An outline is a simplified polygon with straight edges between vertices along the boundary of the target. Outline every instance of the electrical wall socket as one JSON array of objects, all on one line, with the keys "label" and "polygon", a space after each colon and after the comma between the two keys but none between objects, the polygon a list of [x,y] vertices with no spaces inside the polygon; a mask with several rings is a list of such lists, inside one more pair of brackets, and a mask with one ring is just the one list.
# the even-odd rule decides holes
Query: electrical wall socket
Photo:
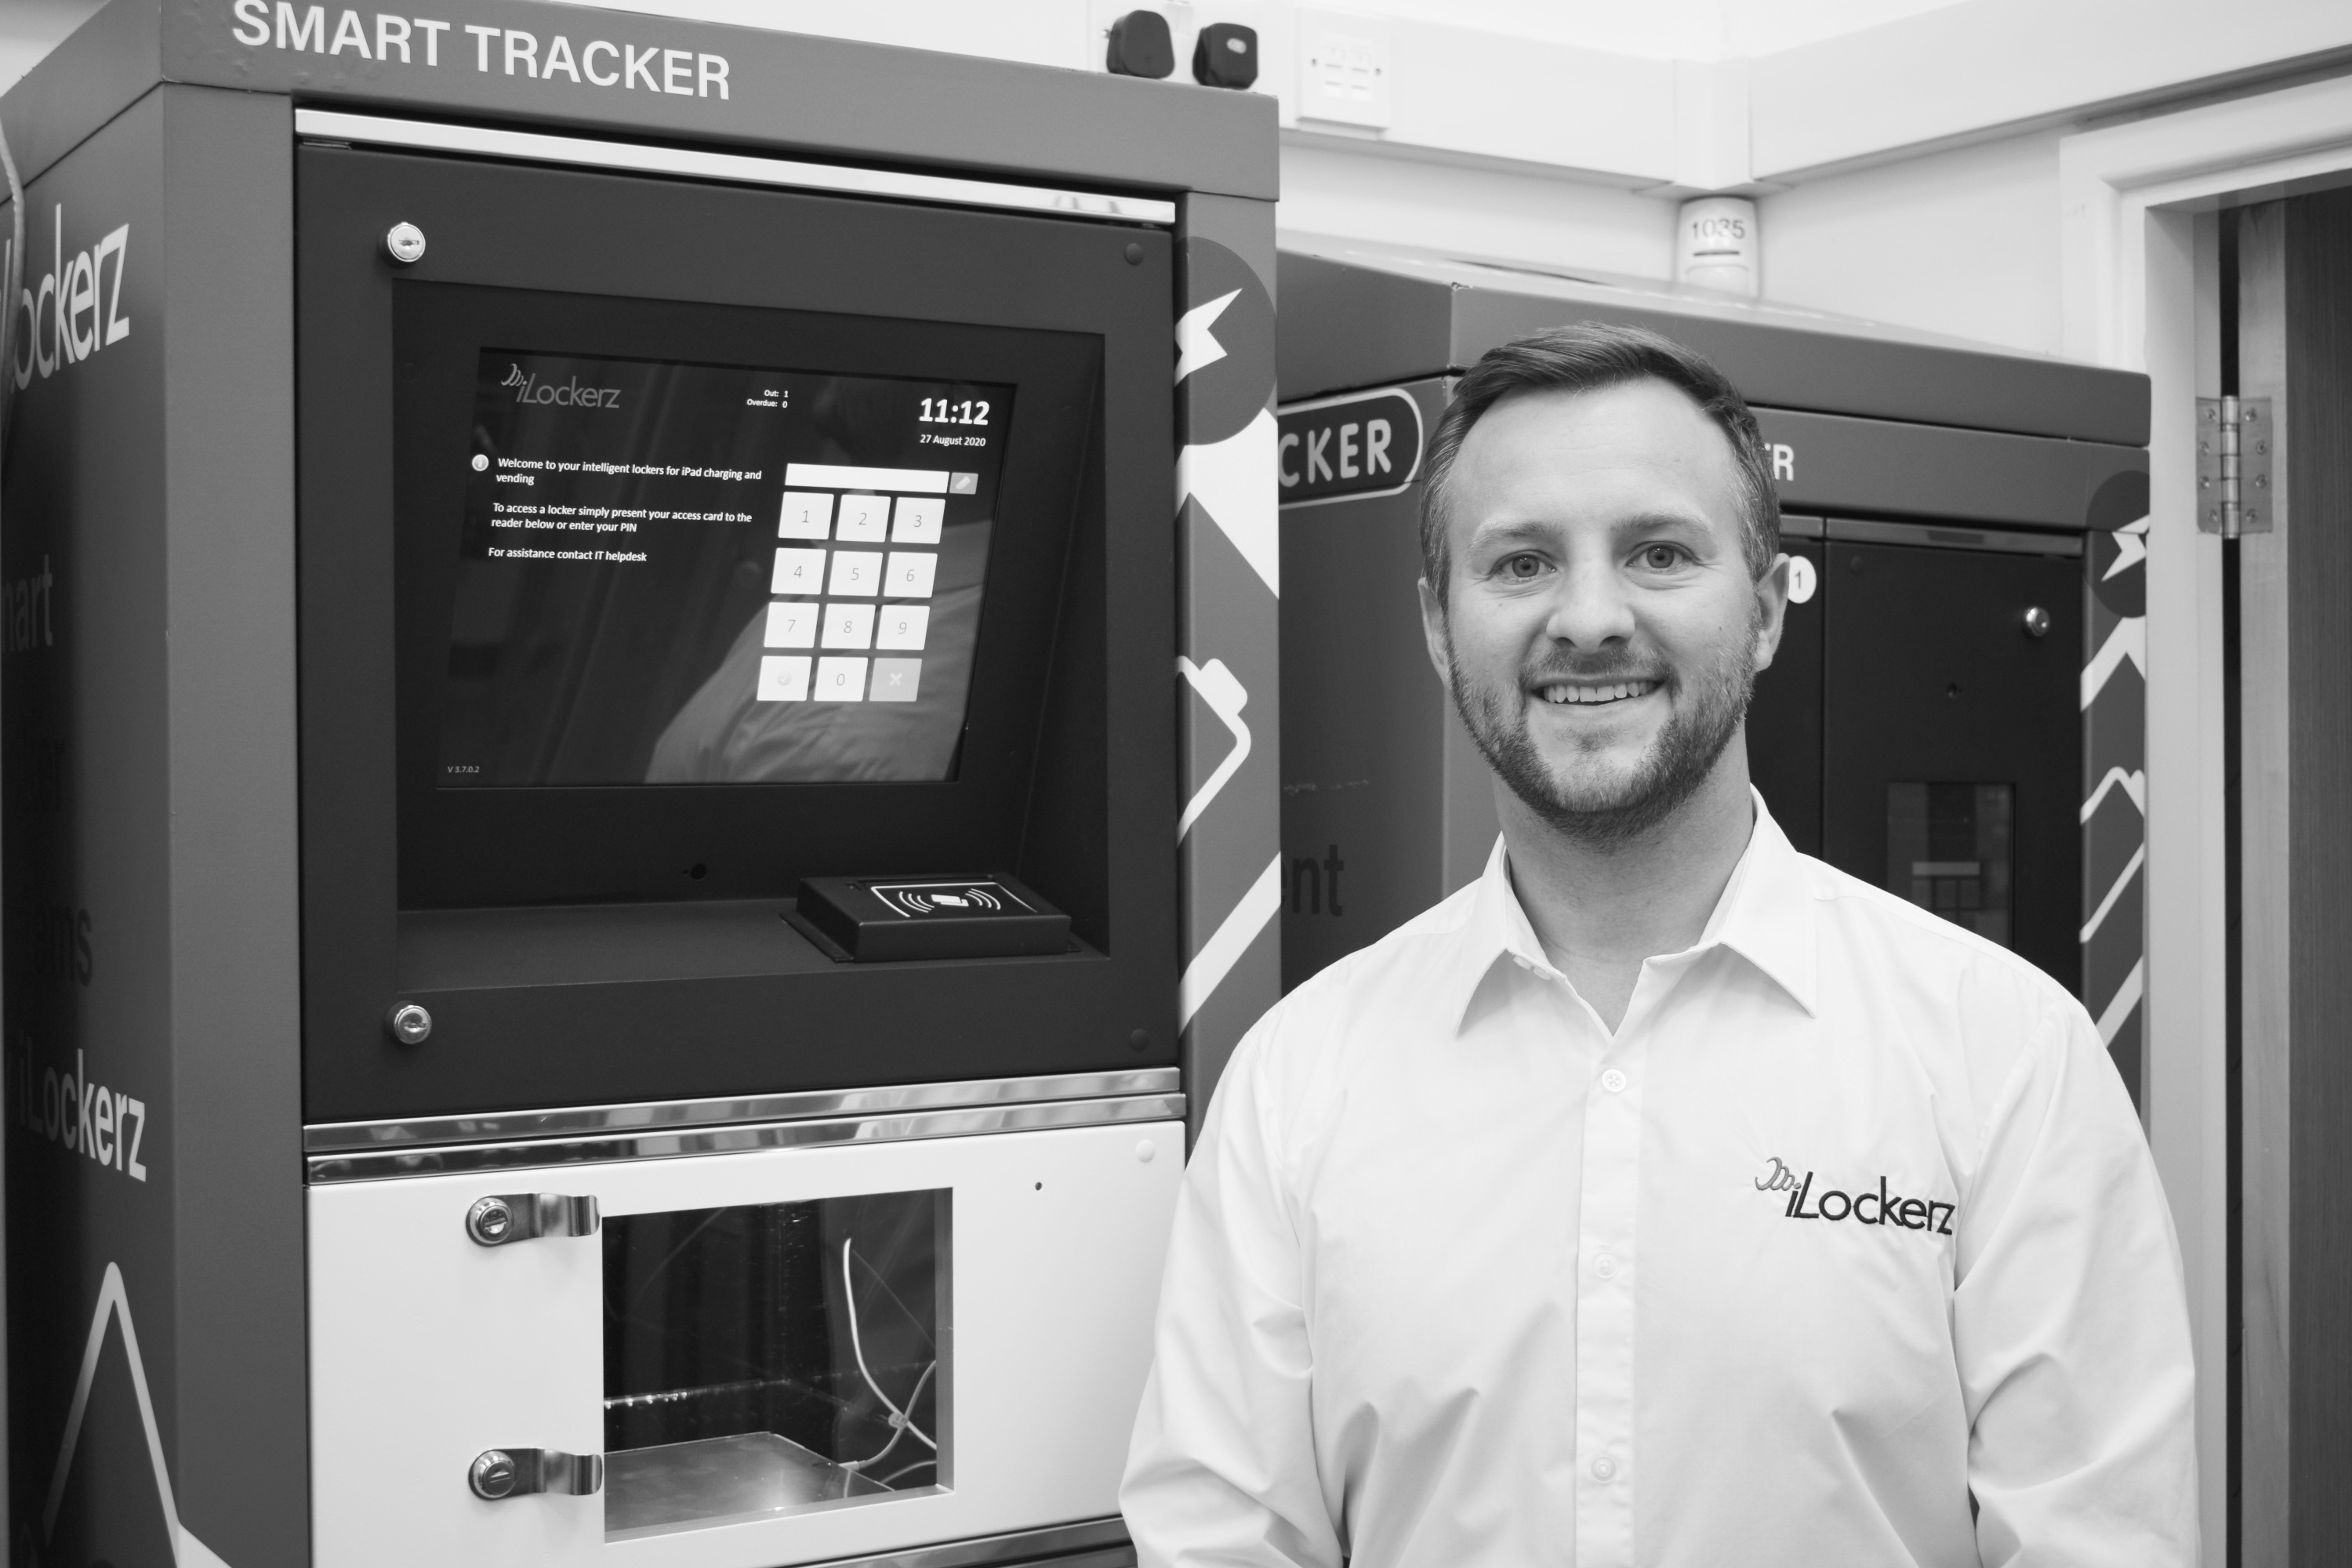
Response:
[{"label": "electrical wall socket", "polygon": [[1301,7],[1297,14],[1297,118],[1303,121],[1316,121],[1383,130],[1391,124],[1392,31],[1389,17]]}]

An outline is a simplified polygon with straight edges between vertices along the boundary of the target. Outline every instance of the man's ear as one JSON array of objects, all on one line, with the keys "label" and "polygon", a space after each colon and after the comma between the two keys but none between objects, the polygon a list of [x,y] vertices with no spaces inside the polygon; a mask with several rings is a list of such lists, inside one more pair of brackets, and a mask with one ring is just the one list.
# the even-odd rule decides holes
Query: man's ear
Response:
[{"label": "man's ear", "polygon": [[1447,644],[1445,611],[1443,600],[1425,577],[1416,580],[1427,655],[1443,686],[1450,690],[1452,677]]},{"label": "man's ear", "polygon": [[1791,557],[1782,552],[1755,585],[1756,599],[1753,669],[1759,673],[1770,667],[1782,635],[1790,594]]}]

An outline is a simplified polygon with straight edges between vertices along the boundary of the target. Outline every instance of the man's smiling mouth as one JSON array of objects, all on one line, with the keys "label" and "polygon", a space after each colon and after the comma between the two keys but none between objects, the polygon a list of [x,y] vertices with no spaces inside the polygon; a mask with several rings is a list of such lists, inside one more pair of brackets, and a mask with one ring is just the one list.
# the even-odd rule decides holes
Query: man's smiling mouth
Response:
[{"label": "man's smiling mouth", "polygon": [[1545,683],[1537,688],[1537,694],[1547,703],[1556,705],[1597,705],[1626,700],[1646,695],[1657,689],[1662,682],[1655,679],[1634,679],[1604,682],[1584,681],[1559,681]]}]

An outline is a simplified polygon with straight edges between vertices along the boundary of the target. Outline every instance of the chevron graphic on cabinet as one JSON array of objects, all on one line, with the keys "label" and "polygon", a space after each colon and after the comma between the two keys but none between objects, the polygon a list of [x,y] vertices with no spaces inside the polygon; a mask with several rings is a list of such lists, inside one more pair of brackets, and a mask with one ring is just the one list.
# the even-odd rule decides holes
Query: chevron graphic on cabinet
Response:
[{"label": "chevron graphic on cabinet", "polygon": [[1196,1130],[1224,1064],[1244,1033],[1279,995],[1278,583],[1272,220],[1268,203],[1198,195],[1187,201],[1180,262],[1182,309],[1173,340],[1180,441],[1175,502],[1181,591],[1179,657],[1171,676],[1180,682],[1180,858],[1182,942],[1180,1015],[1186,1086]]},{"label": "chevron graphic on cabinet", "polygon": [[2086,640],[2081,689],[2084,733],[2082,995],[2137,1103],[2141,1096],[2145,973],[2146,749],[2146,516],[2112,532],[2093,532],[2085,557]]},{"label": "chevron graphic on cabinet", "polygon": [[110,1261],[102,1279],[41,1521],[43,1545],[47,1546],[55,1530],[110,1324],[117,1324],[136,1396],[158,1498],[170,1531],[175,1568],[228,1568],[224,1561],[181,1523],[149,1384],[120,1267]]}]

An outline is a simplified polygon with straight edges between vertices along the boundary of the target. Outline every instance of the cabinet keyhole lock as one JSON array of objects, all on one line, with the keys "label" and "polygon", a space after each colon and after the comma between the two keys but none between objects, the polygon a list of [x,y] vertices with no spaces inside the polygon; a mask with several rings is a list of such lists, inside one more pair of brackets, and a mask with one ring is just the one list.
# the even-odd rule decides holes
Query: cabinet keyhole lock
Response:
[{"label": "cabinet keyhole lock", "polygon": [[404,1045],[415,1046],[422,1043],[430,1037],[434,1025],[431,1015],[424,1006],[413,1003],[396,1004],[386,1016],[386,1028],[394,1038]]},{"label": "cabinet keyhole lock", "polygon": [[2045,637],[2052,630],[2053,620],[2049,612],[2040,605],[2027,608],[2022,616],[2022,626],[2027,636],[2037,639]]},{"label": "cabinet keyhole lock", "polygon": [[467,1484],[476,1496],[490,1501],[533,1494],[592,1495],[603,1489],[605,1463],[602,1455],[580,1455],[533,1447],[491,1448],[478,1455],[468,1467]]},{"label": "cabinet keyhole lock", "polygon": [[469,1239],[485,1247],[548,1237],[586,1237],[597,1233],[601,1221],[599,1201],[593,1196],[551,1194],[515,1194],[487,1196],[476,1201],[467,1210],[465,1225]]},{"label": "cabinet keyhole lock", "polygon": [[405,222],[394,225],[386,233],[383,241],[385,251],[393,261],[404,266],[412,265],[421,259],[426,249],[425,237],[415,225]]}]

